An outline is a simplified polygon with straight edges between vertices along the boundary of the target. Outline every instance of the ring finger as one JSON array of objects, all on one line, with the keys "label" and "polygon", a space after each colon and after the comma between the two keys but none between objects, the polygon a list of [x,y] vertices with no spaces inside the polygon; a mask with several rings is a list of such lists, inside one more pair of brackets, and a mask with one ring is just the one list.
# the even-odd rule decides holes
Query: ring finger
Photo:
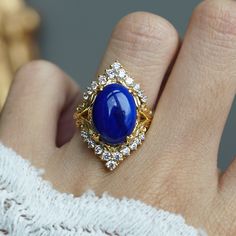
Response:
[{"label": "ring finger", "polygon": [[[102,74],[107,67],[116,60],[119,60],[128,70],[137,83],[140,83],[149,99],[148,104],[152,109],[154,109],[160,87],[164,77],[175,55],[179,45],[178,36],[173,26],[167,21],[160,17],[149,13],[140,12],[130,14],[122,19],[115,28],[112,35],[107,49],[98,72]],[[109,174],[105,171],[102,164],[95,158],[93,153],[82,143],[80,138],[77,134],[70,143],[64,147],[70,153],[63,163],[61,168],[71,169],[64,178],[66,182],[74,177],[73,182],[78,187],[78,181],[81,182],[82,176],[86,176],[86,184],[83,188],[95,188],[96,183],[102,184],[100,179]],[[129,173],[129,167],[134,170],[135,166],[140,170],[145,163],[150,164],[150,159],[146,158],[144,154],[149,148],[144,144],[141,151],[133,154],[136,155],[135,160],[132,158],[124,162],[118,172],[112,173],[113,177],[112,186],[108,187],[106,182],[106,190],[110,189],[114,193],[117,189],[117,194],[123,194],[118,189],[116,183],[122,186],[122,182],[126,182],[126,178]],[[126,195],[133,192],[127,184],[123,183],[123,191],[126,186]],[[100,185],[99,191],[104,191]],[[86,189],[81,189],[76,192],[84,191]],[[98,173],[101,178],[97,177]],[[103,178],[103,184],[105,182]]]}]

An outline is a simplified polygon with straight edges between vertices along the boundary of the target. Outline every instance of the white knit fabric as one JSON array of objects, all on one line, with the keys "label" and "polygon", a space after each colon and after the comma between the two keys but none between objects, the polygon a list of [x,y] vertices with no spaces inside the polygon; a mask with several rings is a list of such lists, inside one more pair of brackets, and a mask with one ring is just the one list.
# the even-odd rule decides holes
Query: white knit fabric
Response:
[{"label": "white knit fabric", "polygon": [[59,193],[47,182],[43,180],[41,176],[42,172],[31,166],[29,162],[23,159],[12,150],[6,147],[0,143],[0,235],[21,236],[72,236],[76,235],[87,236],[95,235],[100,236],[121,236],[125,235],[144,236],[199,236],[205,234],[192,227],[187,225],[182,217],[162,210],[153,208],[139,201],[124,198],[120,200],[105,194],[98,198],[92,191],[86,192],[82,196],[77,198],[72,195]]}]

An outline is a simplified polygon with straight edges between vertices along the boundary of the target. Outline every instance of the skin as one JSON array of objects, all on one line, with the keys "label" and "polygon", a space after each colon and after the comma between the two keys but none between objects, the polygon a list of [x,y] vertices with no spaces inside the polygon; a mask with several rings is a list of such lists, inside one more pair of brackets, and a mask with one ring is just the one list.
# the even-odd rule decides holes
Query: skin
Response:
[{"label": "skin", "polygon": [[[193,12],[184,40],[180,43],[177,32],[168,21],[156,15],[144,12],[133,13],[123,18],[115,27],[98,72],[102,73],[107,66],[117,59],[127,68],[137,82],[141,84],[149,98],[149,106],[156,112],[144,144],[114,172],[107,172],[101,163],[80,139],[79,132],[75,130],[72,114],[76,106],[80,101],[80,91],[77,84],[53,64],[43,61],[31,62],[20,69],[16,75],[0,119],[0,138],[3,143],[13,148],[36,166],[45,169],[45,179],[50,180],[58,191],[73,193],[78,196],[88,189],[93,189],[98,195],[105,191],[116,197],[124,196],[141,200],[151,205],[182,214],[190,225],[205,228],[209,235],[220,236],[225,235],[230,236],[236,235],[236,162],[235,160],[223,174],[217,168],[217,157],[220,139],[235,94],[236,80],[236,2],[231,0],[209,0],[201,3]],[[166,81],[165,87],[161,85]]]}]

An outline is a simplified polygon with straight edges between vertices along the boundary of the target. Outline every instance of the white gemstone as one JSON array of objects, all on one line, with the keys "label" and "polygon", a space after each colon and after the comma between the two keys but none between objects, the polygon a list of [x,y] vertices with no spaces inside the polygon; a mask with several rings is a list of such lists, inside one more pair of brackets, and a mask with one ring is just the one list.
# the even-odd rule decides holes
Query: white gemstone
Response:
[{"label": "white gemstone", "polygon": [[134,81],[131,77],[127,77],[125,81],[128,86],[133,86]]},{"label": "white gemstone", "polygon": [[141,140],[139,138],[135,138],[134,141],[138,144],[136,145],[140,145],[141,144]]},{"label": "white gemstone", "polygon": [[109,161],[111,159],[111,155],[110,152],[106,151],[104,151],[102,155],[102,159],[106,161]]},{"label": "white gemstone", "polygon": [[114,159],[117,161],[122,160],[122,154],[119,152],[114,152],[116,153],[112,153],[113,160]]},{"label": "white gemstone", "polygon": [[83,98],[86,100],[88,100],[89,97],[87,93],[86,92],[83,94]]},{"label": "white gemstone", "polygon": [[134,90],[138,92],[140,91],[140,85],[139,84],[135,84],[134,86]]},{"label": "white gemstone", "polygon": [[[143,91],[141,90],[137,90],[138,94],[138,95],[143,103],[146,103],[147,101],[147,96],[143,94]],[[137,87],[136,89],[138,89]]]},{"label": "white gemstone", "polygon": [[91,84],[91,88],[94,90],[96,90],[98,86],[97,82],[95,81],[94,80]]},{"label": "white gemstone", "polygon": [[120,69],[118,74],[120,78],[124,79],[123,78],[126,76],[126,72],[123,68],[121,69]]},{"label": "white gemstone", "polygon": [[105,85],[106,83],[106,77],[104,75],[100,75],[98,78],[99,84],[101,85]]},{"label": "white gemstone", "polygon": [[106,162],[105,166],[106,164],[106,167],[110,170],[114,170],[117,166],[117,162],[111,160],[107,162]]},{"label": "white gemstone", "polygon": [[93,140],[90,139],[87,141],[88,145],[89,148],[94,148],[95,146],[95,142]]},{"label": "white gemstone", "polygon": [[92,88],[91,87],[87,87],[87,94],[90,95],[93,93]]},{"label": "white gemstone", "polygon": [[83,130],[81,132],[81,137],[85,139],[87,139],[89,135],[87,134],[89,133]]},{"label": "white gemstone", "polygon": [[134,139],[129,146],[130,149],[132,150],[136,150],[138,146],[138,144]]},{"label": "white gemstone", "polygon": [[94,151],[95,149],[95,154],[98,155],[102,154],[103,150],[103,149],[100,145],[96,145]]},{"label": "white gemstone", "polygon": [[125,147],[120,150],[120,152],[125,156],[129,156],[130,154],[130,148],[129,147]]},{"label": "white gemstone", "polygon": [[138,91],[138,95],[141,99],[144,95],[142,90],[141,90]]},{"label": "white gemstone", "polygon": [[113,63],[111,67],[115,70],[117,71],[121,68],[121,64],[118,62],[114,62],[116,63]]},{"label": "white gemstone", "polygon": [[113,69],[108,69],[106,70],[106,74],[107,74],[109,78],[114,78],[115,77],[115,73]]},{"label": "white gemstone", "polygon": [[148,98],[146,97],[148,96],[143,96],[141,99],[142,102],[145,103],[146,103]]},{"label": "white gemstone", "polygon": [[143,141],[145,140],[145,135],[146,134],[142,133],[139,135],[140,140]]}]

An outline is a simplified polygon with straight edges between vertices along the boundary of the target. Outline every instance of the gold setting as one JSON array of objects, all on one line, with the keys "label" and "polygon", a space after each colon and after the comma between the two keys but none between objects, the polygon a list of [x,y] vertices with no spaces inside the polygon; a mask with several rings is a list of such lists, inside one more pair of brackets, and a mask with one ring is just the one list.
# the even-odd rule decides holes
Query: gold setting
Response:
[{"label": "gold setting", "polygon": [[[120,63],[116,61],[107,69],[103,75],[98,76],[98,80],[91,83],[91,85],[84,94],[82,104],[78,106],[74,114],[74,118],[76,122],[76,126],[81,129],[81,136],[88,145],[88,147],[94,149],[95,154],[103,161],[106,161],[105,166],[111,171],[115,169],[123,160],[129,156],[131,152],[136,150],[140,144],[141,145],[145,138],[145,135],[150,125],[152,118],[152,112],[147,106],[147,98],[144,94],[140,87],[140,85],[135,83],[128,73]],[[115,145],[110,145],[102,141],[93,126],[92,117],[92,111],[94,102],[98,93],[104,89],[108,85],[113,83],[118,83],[126,87],[133,96],[136,104],[137,114],[136,125],[131,135],[127,137],[125,142],[122,144],[114,146]]]}]

